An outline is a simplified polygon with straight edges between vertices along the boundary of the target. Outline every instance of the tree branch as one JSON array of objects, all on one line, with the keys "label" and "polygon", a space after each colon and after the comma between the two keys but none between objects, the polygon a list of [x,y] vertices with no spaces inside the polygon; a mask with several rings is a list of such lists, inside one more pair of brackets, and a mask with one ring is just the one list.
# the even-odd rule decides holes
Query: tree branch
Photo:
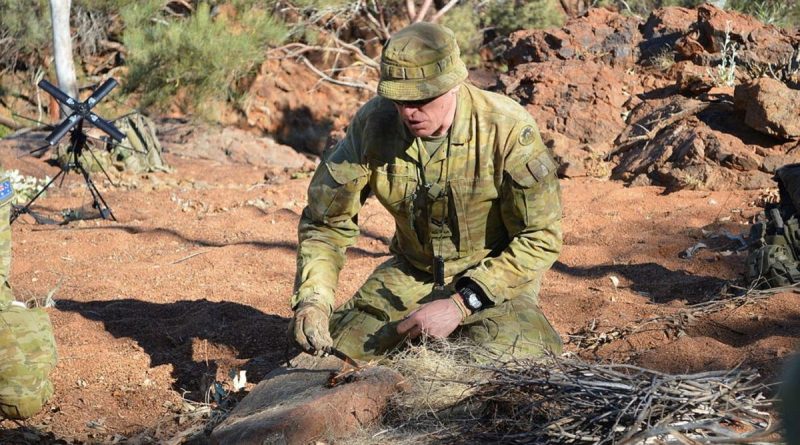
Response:
[{"label": "tree branch", "polygon": [[433,2],[433,0],[424,0],[424,1],[419,11],[419,12],[413,22],[416,23],[423,21],[428,12],[429,9]]},{"label": "tree branch", "polygon": [[316,67],[305,57],[301,55],[300,59],[309,69],[321,78],[321,79],[337,85],[350,87],[354,88],[365,89],[375,94],[376,89],[367,84],[355,82],[351,82],[335,79],[329,76],[320,70]]},{"label": "tree branch", "polygon": [[414,0],[406,0],[406,7],[409,20],[413,22],[415,21],[417,15]]},{"label": "tree branch", "polygon": [[434,15],[431,19],[431,22],[435,23],[451,9],[458,3],[458,0],[450,0],[446,5],[439,10]]}]

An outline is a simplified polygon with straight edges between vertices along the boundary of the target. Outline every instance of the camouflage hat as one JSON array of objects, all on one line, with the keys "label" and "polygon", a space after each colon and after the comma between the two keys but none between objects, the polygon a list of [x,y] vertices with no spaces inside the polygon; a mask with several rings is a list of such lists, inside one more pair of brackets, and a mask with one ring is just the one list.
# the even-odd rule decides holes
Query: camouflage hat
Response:
[{"label": "camouflage hat", "polygon": [[467,69],[460,57],[460,52],[453,32],[444,26],[420,21],[397,32],[387,43],[382,53],[380,81],[378,85],[378,94],[390,100],[413,101],[429,99],[443,94],[467,79]]}]

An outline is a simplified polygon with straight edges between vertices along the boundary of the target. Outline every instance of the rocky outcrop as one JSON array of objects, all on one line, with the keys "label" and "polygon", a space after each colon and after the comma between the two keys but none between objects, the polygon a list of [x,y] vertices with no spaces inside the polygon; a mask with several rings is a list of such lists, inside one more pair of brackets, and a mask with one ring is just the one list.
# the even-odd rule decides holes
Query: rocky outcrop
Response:
[{"label": "rocky outcrop", "polygon": [[509,35],[509,50],[503,55],[510,68],[526,63],[562,60],[597,60],[617,66],[632,66],[640,56],[638,46],[642,38],[638,30],[639,20],[634,17],[628,17],[606,9],[590,9],[585,15],[569,20],[561,29],[535,30],[524,30]]},{"label": "rocky outcrop", "polygon": [[735,105],[737,109],[744,111],[745,117],[744,122],[750,127],[761,132],[778,138],[791,140],[800,138],[800,90],[793,90],[783,83],[772,78],[760,78],[751,83],[737,86],[735,92]]},{"label": "rocky outcrop", "polygon": [[636,78],[621,68],[615,68],[603,63],[590,61],[568,60],[518,65],[508,76],[500,76],[505,93],[520,101],[536,120],[541,128],[557,132],[564,136],[582,143],[595,143],[613,140],[624,128],[623,107],[630,96]]},{"label": "rocky outcrop", "polygon": [[[518,32],[510,37],[511,47],[505,55],[511,71],[499,77],[503,92],[517,99],[540,124],[545,141],[562,164],[559,172],[563,177],[599,176],[611,169],[611,177],[636,185],[653,184],[675,190],[683,188],[704,189],[757,188],[773,186],[769,176],[782,164],[800,161],[798,91],[789,87],[797,82],[789,77],[800,62],[800,35],[763,24],[746,15],[706,5],[693,9],[673,7],[656,10],[632,33],[636,21],[607,10],[591,10],[582,17],[568,21],[562,29]],[[766,72],[782,80],[761,79],[750,85],[755,75]],[[732,106],[735,84],[737,109]]]}]

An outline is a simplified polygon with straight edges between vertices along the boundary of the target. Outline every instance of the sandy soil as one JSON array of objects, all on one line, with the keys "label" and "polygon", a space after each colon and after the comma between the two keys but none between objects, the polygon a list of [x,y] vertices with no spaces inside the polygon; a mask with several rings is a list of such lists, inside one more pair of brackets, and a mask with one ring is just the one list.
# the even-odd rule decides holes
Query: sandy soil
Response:
[{"label": "sandy soil", "polygon": [[[264,170],[247,166],[169,157],[174,172],[119,178],[123,186],[113,187],[95,177],[119,222],[97,220],[77,221],[61,226],[36,224],[26,215],[13,225],[14,247],[11,281],[18,299],[44,301],[50,292],[57,304],[48,310],[54,325],[60,358],[53,376],[57,392],[44,411],[24,424],[67,442],[99,442],[164,440],[182,429],[175,414],[186,411],[182,399],[201,401],[215,380],[229,387],[231,370],[247,370],[248,388],[284,360],[287,344],[285,333],[291,312],[288,306],[295,266],[296,224],[305,201],[308,178],[293,179],[287,174],[265,180]],[[719,235],[745,233],[758,205],[760,192],[705,192],[683,191],[666,195],[657,187],[627,188],[619,183],[586,178],[563,181],[565,247],[559,260],[548,274],[541,298],[544,311],[564,338],[592,324],[599,331],[629,327],[648,317],[670,314],[714,296],[726,281],[739,279],[746,253],[734,251],[737,243]],[[680,336],[660,328],[618,339],[592,351],[579,351],[573,342],[566,349],[589,357],[630,362],[673,373],[728,368],[741,364],[758,368],[768,380],[774,379],[784,357],[796,348],[800,330],[800,306],[797,294],[779,294],[758,302],[697,319]],[[394,228],[389,217],[372,198],[361,212],[362,237],[349,252],[336,300],[341,303],[356,290],[373,268],[387,259],[387,242]],[[53,188],[37,207],[47,213],[90,203],[81,179],[72,173],[62,188]],[[18,158],[7,150],[0,153],[2,164],[38,176],[55,174],[58,169],[33,158]],[[22,440],[18,426],[7,421],[0,424],[0,443]],[[686,260],[678,255],[700,241],[711,247]]]}]

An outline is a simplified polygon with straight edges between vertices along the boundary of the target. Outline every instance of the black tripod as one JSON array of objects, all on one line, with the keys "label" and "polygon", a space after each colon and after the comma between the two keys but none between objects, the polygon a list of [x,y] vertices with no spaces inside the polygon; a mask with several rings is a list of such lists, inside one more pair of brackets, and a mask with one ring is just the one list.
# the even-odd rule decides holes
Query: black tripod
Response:
[{"label": "black tripod", "polygon": [[[72,110],[71,114],[55,127],[45,139],[49,145],[33,150],[31,154],[57,144],[71,130],[70,142],[67,149],[68,161],[57,174],[22,207],[15,207],[12,211],[10,219],[11,224],[23,213],[30,213],[30,207],[60,176],[63,180],[66,173],[74,169],[81,174],[93,200],[92,207],[98,210],[102,218],[116,221],[115,216],[95,185],[86,169],[80,161],[80,157],[86,148],[87,137],[83,130],[83,121],[87,120],[119,143],[126,137],[112,123],[94,114],[91,109],[111,91],[118,83],[111,77],[95,90],[87,100],[81,103],[77,101],[44,79],[37,85],[50,94],[62,105]],[[113,181],[89,148],[88,151],[109,181]]]}]

